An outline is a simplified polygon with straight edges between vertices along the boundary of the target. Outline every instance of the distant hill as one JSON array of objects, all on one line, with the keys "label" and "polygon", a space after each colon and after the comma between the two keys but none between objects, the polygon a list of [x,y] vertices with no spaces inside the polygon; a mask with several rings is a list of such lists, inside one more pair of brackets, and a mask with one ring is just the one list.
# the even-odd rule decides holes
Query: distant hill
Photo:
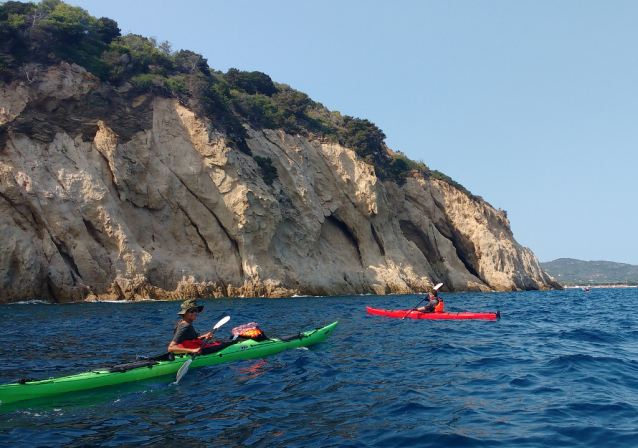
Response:
[{"label": "distant hill", "polygon": [[581,284],[585,283],[589,284],[610,283],[627,283],[634,284],[638,283],[638,266],[628,264],[605,261],[585,261],[567,258],[561,258],[553,261],[540,263],[541,267],[560,282],[564,284],[576,283]]}]

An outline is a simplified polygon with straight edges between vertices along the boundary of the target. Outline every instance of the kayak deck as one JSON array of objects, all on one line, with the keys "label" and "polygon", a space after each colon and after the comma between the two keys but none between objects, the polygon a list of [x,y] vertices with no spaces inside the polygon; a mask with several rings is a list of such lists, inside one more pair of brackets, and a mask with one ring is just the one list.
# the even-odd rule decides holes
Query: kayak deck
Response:
[{"label": "kayak deck", "polygon": [[[94,370],[79,374],[56,378],[15,383],[0,385],[0,404],[8,403],[70,392],[90,389],[147,379],[164,375],[175,374],[186,361],[192,358],[188,355],[176,355],[174,360],[157,361],[147,366],[139,367],[124,371],[115,371],[107,368]],[[282,339],[273,338],[258,342],[251,339],[236,343],[217,352],[196,357],[191,363],[190,368],[214,365],[237,360],[263,357],[281,352],[287,349],[308,346],[325,341],[332,333],[339,323],[335,322],[329,325],[305,332],[300,333],[294,337]]]},{"label": "kayak deck", "polygon": [[417,319],[444,320],[466,320],[470,319],[493,320],[500,318],[500,310],[495,313],[484,313],[462,312],[440,312],[428,313],[412,310],[390,310],[378,309],[370,307],[366,307],[370,314],[401,318],[406,317]]}]

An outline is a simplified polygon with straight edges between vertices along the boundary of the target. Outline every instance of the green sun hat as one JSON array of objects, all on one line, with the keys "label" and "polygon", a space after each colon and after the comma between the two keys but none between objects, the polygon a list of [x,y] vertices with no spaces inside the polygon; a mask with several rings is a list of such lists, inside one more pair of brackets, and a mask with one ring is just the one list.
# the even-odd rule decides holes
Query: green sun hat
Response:
[{"label": "green sun hat", "polygon": [[181,310],[176,314],[181,315],[185,315],[188,310],[196,308],[201,313],[204,307],[203,305],[198,305],[196,301],[196,299],[186,299],[181,305]]}]

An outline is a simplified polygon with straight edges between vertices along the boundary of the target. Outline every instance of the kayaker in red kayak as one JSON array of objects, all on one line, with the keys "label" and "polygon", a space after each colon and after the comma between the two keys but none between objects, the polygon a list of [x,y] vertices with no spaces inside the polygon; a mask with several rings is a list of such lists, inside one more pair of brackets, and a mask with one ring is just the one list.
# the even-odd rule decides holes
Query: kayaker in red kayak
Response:
[{"label": "kayaker in red kayak", "polygon": [[415,310],[422,312],[428,313],[435,312],[443,312],[444,306],[443,300],[438,298],[438,292],[436,289],[432,289],[429,294],[429,300],[427,304],[423,307],[418,308]]},{"label": "kayaker in red kayak", "polygon": [[181,311],[176,314],[183,316],[181,320],[177,322],[174,331],[174,336],[168,347],[168,352],[185,353],[201,353],[202,345],[205,339],[212,338],[213,334],[210,332],[201,336],[194,330],[193,323],[198,315],[203,309],[203,305],[198,305],[195,299],[188,299],[181,304]]}]

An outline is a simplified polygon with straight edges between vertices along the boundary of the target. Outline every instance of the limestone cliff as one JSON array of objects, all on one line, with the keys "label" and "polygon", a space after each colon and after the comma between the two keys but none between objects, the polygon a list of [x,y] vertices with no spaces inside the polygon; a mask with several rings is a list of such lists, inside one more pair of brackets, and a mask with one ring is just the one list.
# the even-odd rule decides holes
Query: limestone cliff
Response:
[{"label": "limestone cliff", "polygon": [[16,81],[0,89],[0,302],[39,299],[60,302],[101,299],[166,299],[186,297],[325,295],[373,293],[379,294],[421,292],[440,280],[448,291],[545,289],[562,287],[542,270],[533,252],[515,243],[507,218],[484,202],[473,200],[448,184],[415,174],[403,185],[379,181],[372,167],[356,157],[354,151],[327,140],[314,140],[277,131],[247,128],[247,143],[252,154],[271,158],[279,176],[268,186],[254,158],[236,149],[217,124],[196,115],[176,99],[150,95],[136,95],[128,85],[117,89],[96,79],[79,66],[63,64],[41,71],[32,82]]}]

